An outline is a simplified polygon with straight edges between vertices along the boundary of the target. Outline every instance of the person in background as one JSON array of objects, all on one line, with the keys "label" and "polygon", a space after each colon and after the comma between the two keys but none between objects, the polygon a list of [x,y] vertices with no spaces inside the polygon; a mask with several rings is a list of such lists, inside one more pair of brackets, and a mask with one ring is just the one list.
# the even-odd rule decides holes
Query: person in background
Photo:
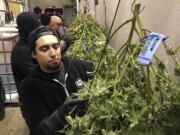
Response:
[{"label": "person in background", "polygon": [[58,33],[60,32],[58,31],[61,25],[62,21],[60,17],[55,15],[52,15],[51,18],[49,25],[50,29],[59,37],[60,40],[62,35],[63,34],[65,33]]},{"label": "person in background", "polygon": [[65,52],[66,52],[70,45],[70,41],[66,35],[65,34],[65,29],[62,21],[60,17],[55,15],[54,15],[50,17],[52,18],[51,19],[49,25],[50,29],[57,35],[60,40],[61,44],[61,48],[62,54],[63,56]]},{"label": "person in background", "polygon": [[19,94],[19,98],[21,105],[21,110],[24,118],[30,130],[31,135],[61,135],[57,131],[63,129],[66,123],[65,118],[66,115],[71,115],[72,117],[79,116],[83,116],[86,111],[87,101],[80,99],[76,96],[72,95],[78,92],[83,86],[82,80],[87,81],[92,78],[94,73],[93,64],[83,61],[61,56],[60,43],[59,39],[48,27],[42,26],[33,31],[30,35],[29,39],[29,43],[31,47],[32,57],[37,60],[38,66],[35,70],[24,79],[21,84]]},{"label": "person in background", "polygon": [[39,26],[40,24],[38,15],[35,14],[31,12],[22,12],[24,13],[20,13],[17,17],[17,24],[19,35],[19,40],[14,47],[11,54],[11,63],[12,71],[15,81],[17,89],[17,90],[19,89],[19,85],[22,80],[34,69],[35,65],[30,52],[30,48],[28,44],[28,39],[29,33]]},{"label": "person in background", "polygon": [[40,16],[42,16],[40,15],[44,12],[43,11],[39,6],[35,6],[37,7],[34,7],[34,13]]},{"label": "person in background", "polygon": [[40,19],[42,25],[47,26],[49,25],[51,18],[48,14],[41,14]]},{"label": "person in background", "polygon": [[42,9],[38,6],[37,5],[34,9],[34,13],[38,15],[42,25],[47,26],[49,25],[51,18],[49,15],[44,13]]}]

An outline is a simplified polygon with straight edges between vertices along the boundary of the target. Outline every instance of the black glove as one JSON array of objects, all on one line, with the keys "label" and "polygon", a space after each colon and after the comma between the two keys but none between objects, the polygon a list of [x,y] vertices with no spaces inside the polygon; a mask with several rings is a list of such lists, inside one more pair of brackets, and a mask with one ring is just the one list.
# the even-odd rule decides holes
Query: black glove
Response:
[{"label": "black glove", "polygon": [[58,108],[59,116],[62,117],[60,118],[64,120],[66,115],[69,115],[73,117],[78,116],[82,116],[86,113],[87,107],[87,100],[77,99],[77,96],[69,96],[71,97],[67,97],[63,105]]}]

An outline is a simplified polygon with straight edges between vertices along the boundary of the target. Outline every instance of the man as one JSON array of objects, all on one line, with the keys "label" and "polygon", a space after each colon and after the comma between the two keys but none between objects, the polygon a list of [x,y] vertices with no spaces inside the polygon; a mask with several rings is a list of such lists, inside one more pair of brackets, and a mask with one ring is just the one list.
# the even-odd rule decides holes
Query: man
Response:
[{"label": "man", "polygon": [[33,9],[35,14],[39,15],[40,16],[43,12],[43,11],[39,6],[35,6],[37,7],[33,7],[35,8]]},{"label": "man", "polygon": [[70,45],[70,42],[68,38],[65,34],[65,28],[63,24],[62,20],[59,16],[55,15],[51,16],[51,19],[49,24],[49,28],[59,37],[61,44],[61,51],[63,55],[65,52],[66,52]]},{"label": "man", "polygon": [[52,15],[51,18],[49,25],[50,29],[55,32],[56,32],[57,35],[60,39],[60,33],[58,33],[59,26],[61,25],[62,21],[60,17],[55,15]]},{"label": "man", "polygon": [[55,15],[53,15],[52,17],[51,15],[51,19],[49,25],[49,26],[52,31],[57,32],[57,34],[60,38],[64,36],[65,34],[65,30],[64,25],[62,20],[59,16]]},{"label": "man", "polygon": [[30,32],[31,32],[40,25],[39,16],[31,12],[22,12],[24,13],[20,13],[17,17],[17,24],[19,35],[19,40],[13,49],[11,55],[11,62],[12,70],[16,85],[18,91],[19,87],[19,85],[21,81],[22,80],[34,69],[35,65],[35,64],[32,58],[29,45],[28,44],[28,37]]},{"label": "man", "polygon": [[60,43],[58,39],[54,33],[50,31],[47,27],[41,26],[35,30],[30,34],[29,41],[31,48],[33,58],[37,60],[39,66],[24,80],[22,81],[19,93],[20,105],[23,116],[24,117],[32,135],[60,135],[56,131],[64,128],[65,122],[65,116],[69,114],[69,113],[73,116],[80,116],[84,115],[85,101],[74,98],[73,93],[77,93],[82,87],[82,80],[87,81],[92,78],[93,68],[91,63],[87,63],[83,61],[77,60],[72,59],[67,57],[61,57]]},{"label": "man", "polygon": [[43,14],[45,13],[41,14],[40,18],[41,22],[42,25],[47,26],[49,25],[51,18],[48,14]]}]

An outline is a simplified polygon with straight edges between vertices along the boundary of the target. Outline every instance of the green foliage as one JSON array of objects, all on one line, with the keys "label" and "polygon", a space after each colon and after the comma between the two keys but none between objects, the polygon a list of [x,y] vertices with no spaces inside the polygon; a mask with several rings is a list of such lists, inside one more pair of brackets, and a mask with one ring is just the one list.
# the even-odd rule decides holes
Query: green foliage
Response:
[{"label": "green foliage", "polygon": [[163,43],[167,53],[167,55],[171,56],[171,57],[175,64],[175,67],[174,72],[176,76],[180,76],[180,64],[177,59],[176,56],[178,56],[178,55],[180,51],[180,46],[178,46],[174,49],[169,45],[164,42],[165,43]]},{"label": "green foliage", "polygon": [[[72,39],[73,43],[67,52],[67,56],[68,55],[75,58],[79,58],[83,60],[91,61],[92,62],[97,66],[98,61],[102,53],[104,46],[106,42],[106,38],[105,36],[102,28],[95,20],[91,15],[87,13],[88,14],[80,14],[70,25],[68,32],[69,37]],[[105,52],[105,56],[102,63],[101,68],[104,68],[105,71],[107,67],[108,68],[109,63],[112,59],[112,58],[115,53],[112,47],[110,46],[108,46]]]},{"label": "green foliage", "polygon": [[[89,99],[89,107],[85,116],[72,119],[69,115],[66,120],[69,124],[63,131],[68,135],[170,135],[178,135],[180,127],[180,87],[172,80],[167,71],[164,63],[157,58],[148,66],[144,66],[136,64],[136,59],[138,54],[141,50],[143,44],[131,42],[136,32],[141,40],[141,38],[148,34],[140,21],[139,16],[140,4],[136,4],[133,13],[133,17],[131,20],[131,28],[129,36],[126,41],[116,53],[108,46],[102,60],[100,68],[94,78],[93,82],[86,83],[84,89],[78,93],[79,97]],[[84,14],[77,17],[77,18],[70,28],[70,34],[75,41],[70,50],[69,55],[94,62],[96,64],[98,62],[106,41],[105,37],[100,27],[89,14]],[[85,41],[89,48],[88,53],[84,53],[82,47]]]}]

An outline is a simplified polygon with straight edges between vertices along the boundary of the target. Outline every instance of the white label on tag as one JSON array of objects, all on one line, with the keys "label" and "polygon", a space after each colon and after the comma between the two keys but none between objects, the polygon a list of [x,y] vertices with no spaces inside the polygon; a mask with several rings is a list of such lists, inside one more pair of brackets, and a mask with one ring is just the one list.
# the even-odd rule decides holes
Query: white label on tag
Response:
[{"label": "white label on tag", "polygon": [[138,56],[136,60],[139,64],[148,65],[152,59],[153,56],[156,50],[160,44],[162,40],[166,39],[166,36],[158,33],[152,32],[153,33],[149,33],[151,34],[147,36],[148,37],[144,39],[147,41],[145,41],[143,49]]}]

